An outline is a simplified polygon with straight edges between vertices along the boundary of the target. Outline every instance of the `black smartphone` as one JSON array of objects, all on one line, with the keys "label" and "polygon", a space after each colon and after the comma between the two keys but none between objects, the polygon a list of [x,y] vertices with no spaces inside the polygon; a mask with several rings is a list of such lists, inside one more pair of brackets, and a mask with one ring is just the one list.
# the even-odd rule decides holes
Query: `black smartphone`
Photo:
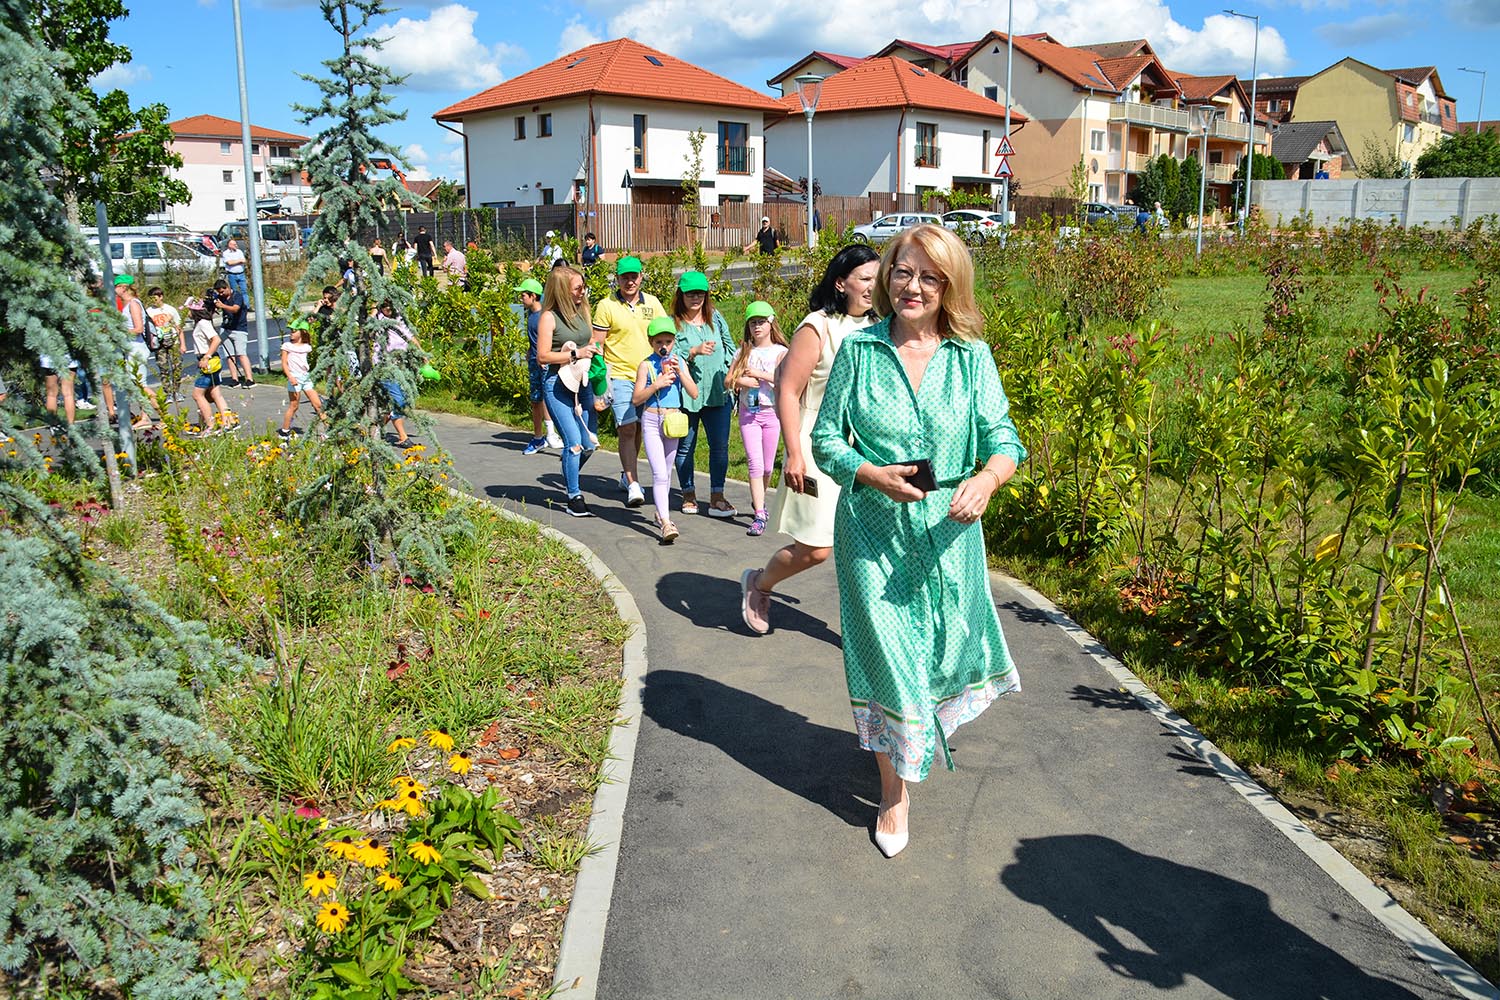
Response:
[{"label": "black smartphone", "polygon": [[933,473],[930,459],[922,458],[902,463],[914,467],[916,471],[905,478],[908,483],[925,493],[937,491],[937,485]]},{"label": "black smartphone", "polygon": [[812,477],[804,475],[803,480],[804,485],[803,489],[803,493],[809,496],[816,497],[818,496],[817,480]]}]

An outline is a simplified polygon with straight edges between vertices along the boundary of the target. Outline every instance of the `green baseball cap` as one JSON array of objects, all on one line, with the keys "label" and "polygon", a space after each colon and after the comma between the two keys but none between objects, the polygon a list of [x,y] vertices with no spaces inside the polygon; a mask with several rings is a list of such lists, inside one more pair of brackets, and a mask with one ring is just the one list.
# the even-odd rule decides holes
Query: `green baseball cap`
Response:
[{"label": "green baseball cap", "polygon": [[675,337],[677,330],[676,322],[672,316],[658,316],[650,321],[647,331],[648,339],[664,334],[669,334]]},{"label": "green baseball cap", "polygon": [[643,269],[642,261],[637,256],[626,256],[621,258],[617,261],[616,270],[616,275],[636,274],[641,273]]},{"label": "green baseball cap", "polygon": [[311,325],[306,318],[298,317],[291,320],[287,325],[289,329],[294,329],[308,331],[312,329]]},{"label": "green baseball cap", "polygon": [[774,320],[775,314],[773,307],[767,302],[763,300],[757,300],[752,302],[746,307],[745,316],[747,321],[754,318],[765,318]]},{"label": "green baseball cap", "polygon": [[699,271],[691,270],[683,273],[680,277],[678,287],[681,292],[708,292],[710,287],[706,275]]},{"label": "green baseball cap", "polygon": [[437,381],[441,379],[441,375],[439,371],[429,364],[424,364],[419,370],[419,375],[426,380]]},{"label": "green baseball cap", "polygon": [[115,286],[128,285],[134,285],[135,281],[134,277],[128,274],[121,274],[115,276],[113,283]]},{"label": "green baseball cap", "polygon": [[517,292],[528,292],[539,297],[544,294],[544,289],[540,282],[533,278],[525,278],[517,284]]}]

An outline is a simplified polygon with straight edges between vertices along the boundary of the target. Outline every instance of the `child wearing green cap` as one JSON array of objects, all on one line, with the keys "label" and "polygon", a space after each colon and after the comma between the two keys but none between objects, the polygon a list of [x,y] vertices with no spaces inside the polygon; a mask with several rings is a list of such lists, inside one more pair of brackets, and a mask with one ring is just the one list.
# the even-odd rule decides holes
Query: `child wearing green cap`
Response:
[{"label": "child wearing green cap", "polygon": [[741,348],[731,362],[725,382],[738,393],[739,428],[745,449],[754,516],[746,534],[753,536],[763,535],[768,523],[766,496],[780,440],[780,424],[775,407],[776,370],[788,351],[788,341],[776,322],[773,308],[767,302],[757,300],[747,307]]},{"label": "child wearing green cap", "polygon": [[631,400],[639,410],[639,423],[653,477],[653,498],[662,544],[671,544],[680,533],[671,520],[669,503],[671,478],[679,437],[667,435],[669,416],[681,417],[683,397],[697,398],[699,390],[685,361],[672,353],[677,333],[676,322],[669,316],[659,316],[650,322],[647,332],[651,352],[638,368]]},{"label": "child wearing green cap", "polygon": [[292,421],[299,408],[299,395],[305,396],[315,412],[321,424],[326,424],[327,419],[310,373],[310,354],[312,347],[310,339],[310,323],[305,319],[299,316],[288,324],[287,339],[283,341],[281,363],[283,372],[287,380],[289,402],[283,416],[278,434],[282,440],[290,440]]}]

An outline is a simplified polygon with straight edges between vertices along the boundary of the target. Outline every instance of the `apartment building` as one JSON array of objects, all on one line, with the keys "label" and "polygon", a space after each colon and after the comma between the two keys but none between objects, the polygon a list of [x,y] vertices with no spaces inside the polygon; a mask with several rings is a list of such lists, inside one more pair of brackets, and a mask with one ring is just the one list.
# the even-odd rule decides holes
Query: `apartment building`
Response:
[{"label": "apartment building", "polygon": [[176,178],[183,181],[192,193],[189,203],[165,205],[158,221],[185,226],[194,230],[213,232],[225,221],[244,219],[259,212],[306,211],[313,198],[313,192],[296,159],[301,147],[310,141],[307,136],[251,125],[252,184],[256,204],[246,206],[241,122],[205,113],[167,123],[174,136],[170,149],[182,157],[183,165],[175,171]]}]

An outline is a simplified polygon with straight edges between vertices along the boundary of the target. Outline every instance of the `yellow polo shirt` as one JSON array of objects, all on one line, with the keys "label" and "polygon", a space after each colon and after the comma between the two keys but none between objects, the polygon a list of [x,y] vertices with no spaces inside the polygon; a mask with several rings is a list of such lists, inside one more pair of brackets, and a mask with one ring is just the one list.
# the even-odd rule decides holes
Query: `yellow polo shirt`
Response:
[{"label": "yellow polo shirt", "polygon": [[650,353],[647,328],[651,320],[666,313],[659,300],[649,293],[642,291],[635,306],[628,305],[621,300],[617,291],[597,303],[592,321],[595,329],[606,332],[603,355],[607,364],[609,379],[634,379],[639,366]]}]

